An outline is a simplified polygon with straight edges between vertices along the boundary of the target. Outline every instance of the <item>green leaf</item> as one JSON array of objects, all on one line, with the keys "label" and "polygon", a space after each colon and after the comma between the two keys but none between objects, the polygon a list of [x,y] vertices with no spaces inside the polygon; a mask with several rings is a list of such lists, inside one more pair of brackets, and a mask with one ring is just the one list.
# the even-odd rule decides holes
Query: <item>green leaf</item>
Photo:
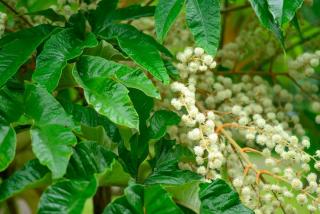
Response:
[{"label": "green leaf", "polygon": [[160,80],[166,84],[169,83],[169,77],[163,62],[158,51],[159,46],[153,39],[139,31],[135,28],[129,25],[121,24],[116,24],[118,25],[113,25],[106,30],[99,34],[105,39],[109,39],[116,38],[118,41],[121,49],[131,58],[138,64],[144,68],[152,74],[156,78]]},{"label": "green leaf", "polygon": [[146,95],[157,98],[160,98],[160,94],[158,93],[156,88],[153,84],[151,80],[150,81],[141,69],[131,68],[127,66],[95,56],[83,56],[77,64],[77,69],[81,78],[90,79],[88,78],[108,77],[126,86],[126,87],[135,88],[144,92]]},{"label": "green leaf", "polygon": [[68,163],[73,151],[72,152],[72,148],[77,142],[77,140],[73,133],[68,129],[63,126],[59,125],[48,124],[50,125],[43,125],[39,127],[35,127],[31,129],[32,145],[33,151],[42,164],[47,166],[52,172],[53,178],[60,178],[65,174]]},{"label": "green leaf", "polygon": [[117,8],[118,0],[103,0],[98,3],[96,10],[90,11],[89,14],[89,21],[93,31],[94,32],[96,33],[102,31],[112,23],[110,20],[116,8]]},{"label": "green leaf", "polygon": [[291,21],[295,15],[297,10],[302,6],[303,2],[303,0],[268,0],[269,9],[275,20],[280,26]]},{"label": "green leaf", "polygon": [[87,107],[83,107],[83,106],[64,101],[62,99],[61,103],[67,113],[72,115],[73,116],[73,120],[87,126],[94,127],[98,127],[103,126],[104,130],[110,139],[114,142],[120,142],[121,138],[119,131],[116,125],[109,120],[108,118],[97,113],[94,109]]},{"label": "green leaf", "polygon": [[40,25],[35,27],[27,29],[14,33],[8,35],[0,40],[0,87],[2,86],[17,72],[21,65],[22,65],[28,60],[31,55],[42,42],[50,36],[54,29],[54,27],[47,25]]},{"label": "green leaf", "polygon": [[199,187],[200,181],[194,181],[179,185],[171,185],[167,186],[167,185],[164,187],[168,193],[172,196],[174,200],[179,202],[179,205],[182,205],[193,211],[195,212],[193,213],[199,213],[201,202],[199,196],[199,192],[200,188]]},{"label": "green leaf", "polygon": [[58,101],[41,86],[39,85],[27,84],[25,94],[25,113],[34,120],[36,125],[39,126],[52,124],[56,125],[60,125],[64,127],[74,128],[74,123],[71,116],[66,113],[63,108]]},{"label": "green leaf", "polygon": [[115,158],[115,156],[112,152],[108,151],[105,147],[95,142],[83,142],[78,144],[74,149],[74,151],[69,163],[67,170],[66,177],[70,179],[83,180],[89,180],[93,175],[101,173],[111,168]]},{"label": "green leaf", "polygon": [[148,154],[149,144],[148,145],[149,140],[146,123],[147,119],[150,117],[150,113],[154,105],[153,99],[147,96],[141,92],[137,90],[131,89],[129,95],[139,115],[139,127],[140,133],[137,133],[130,138],[130,152],[126,147],[122,141],[119,145],[118,148],[119,157],[122,159],[122,163],[127,171],[134,177],[137,177],[139,169],[140,164],[144,161]]},{"label": "green leaf", "polygon": [[158,40],[162,43],[170,28],[173,23],[177,17],[181,10],[185,1],[186,0],[173,0],[169,1],[165,0],[159,0],[155,13],[155,27]]},{"label": "green leaf", "polygon": [[210,183],[206,183],[200,184],[200,190],[199,195],[201,203],[200,213],[205,214],[209,214],[213,213],[220,214],[232,214],[236,213],[247,214],[253,214],[254,212],[241,204],[238,194],[231,189],[223,180],[218,179]]},{"label": "green leaf", "polygon": [[181,214],[183,213],[177,205],[173,201],[171,196],[159,185],[155,185],[147,187],[146,186],[144,198],[146,213],[169,214],[167,213],[174,214]]},{"label": "green leaf", "polygon": [[137,214],[128,202],[125,196],[123,196],[116,199],[111,203],[104,209],[103,214]]},{"label": "green leaf", "polygon": [[162,138],[165,134],[168,126],[177,125],[180,121],[180,117],[175,113],[170,111],[162,110],[158,110],[160,111],[156,111],[150,119],[150,124],[148,132],[149,132],[149,137],[153,139],[158,139]]},{"label": "green leaf", "polygon": [[47,189],[41,196],[40,201],[38,212],[39,214],[46,213],[54,213],[61,214],[59,213],[77,214],[81,214],[85,203],[87,199],[93,197],[98,187],[97,181],[94,177],[88,181],[70,180],[64,179],[54,184]]},{"label": "green leaf", "polygon": [[26,99],[25,103],[26,107],[26,114],[32,118],[35,122],[31,130],[33,152],[40,161],[40,163],[47,166],[52,172],[54,178],[58,178],[63,176],[66,170],[72,151],[72,147],[78,142],[72,131],[74,124],[70,116],[66,114],[62,106],[43,88],[41,86],[28,84],[26,88]]},{"label": "green leaf", "polygon": [[15,156],[16,146],[16,134],[13,128],[9,126],[4,126],[0,125],[0,172],[6,169],[13,160]]},{"label": "green leaf", "polygon": [[120,51],[116,49],[109,43],[103,40],[101,41],[100,41],[99,45],[94,48],[88,49],[83,53],[86,55],[97,56],[110,60],[118,61],[123,60],[127,59],[126,58]]},{"label": "green leaf", "polygon": [[94,35],[90,33],[86,36],[88,37],[84,40],[80,39],[73,29],[65,29],[52,36],[44,45],[43,50],[37,58],[35,74],[34,72],[33,76],[33,80],[37,82],[46,87],[49,92],[53,91],[57,86],[62,73],[63,68],[67,65],[68,60],[78,57],[82,52],[84,48],[96,46],[98,44],[96,39]]},{"label": "green leaf", "polygon": [[221,21],[219,0],[187,0],[186,9],[186,14],[187,24],[191,31],[195,39],[197,45],[203,48],[208,54],[215,55],[217,51],[219,45],[221,25]]},{"label": "green leaf", "polygon": [[143,197],[144,193],[144,188],[142,185],[136,184],[129,184],[129,185],[124,191],[124,193],[126,197],[128,202],[132,207],[136,213],[140,213],[142,214],[144,213],[143,209],[144,199]]},{"label": "green leaf", "polygon": [[40,185],[45,181],[47,176],[45,175],[49,175],[49,171],[47,167],[41,165],[37,159],[35,159],[30,161],[21,168],[16,171],[7,179],[3,181],[0,185],[0,201],[3,201],[13,196],[14,195],[27,189],[36,187]]},{"label": "green leaf", "polygon": [[[0,125],[8,125],[13,122],[16,122],[24,112],[23,99],[24,89],[20,84],[16,84],[16,82],[12,83],[13,82],[9,81],[6,86],[5,86],[1,89],[0,90]],[[16,107],[19,106],[19,108]]]},{"label": "green leaf", "polygon": [[178,185],[193,181],[197,181],[202,177],[188,170],[182,170],[178,168],[178,163],[180,159],[179,155],[180,151],[178,151],[174,148],[175,144],[175,141],[172,141],[163,139],[155,144],[155,155],[154,159],[150,160],[150,163],[153,168],[153,173],[143,182],[148,185],[153,184],[163,184]]},{"label": "green leaf", "polygon": [[153,6],[145,6],[135,5],[131,5],[131,6],[123,8],[118,8],[120,9],[115,10],[112,18],[115,20],[130,20],[137,19],[142,17],[146,17],[153,16],[155,12],[155,7]]},{"label": "green leaf", "polygon": [[52,9],[53,8],[48,8],[48,9],[32,12],[25,14],[28,15],[35,16],[33,15],[43,16],[50,20],[54,22],[60,21],[61,22],[65,22],[66,20],[64,16],[60,14],[59,14]]},{"label": "green leaf", "polygon": [[164,60],[165,66],[169,75],[172,79],[177,80],[181,77],[180,76],[178,69],[174,66],[172,62],[168,60]]},{"label": "green leaf", "polygon": [[136,112],[128,95],[128,91],[125,86],[120,83],[114,81],[107,76],[95,75],[96,70],[87,70],[84,72],[81,67],[79,73],[75,69],[73,72],[74,76],[77,81],[84,89],[85,93],[85,97],[88,103],[92,105],[98,113],[107,117],[113,122],[119,125],[125,126],[131,128],[139,129],[139,120],[137,112]]},{"label": "green leaf", "polygon": [[272,31],[280,42],[283,47],[284,47],[284,38],[283,33],[281,29],[279,24],[277,24],[271,13],[268,8],[268,2],[265,0],[249,0],[261,24],[265,27]]}]

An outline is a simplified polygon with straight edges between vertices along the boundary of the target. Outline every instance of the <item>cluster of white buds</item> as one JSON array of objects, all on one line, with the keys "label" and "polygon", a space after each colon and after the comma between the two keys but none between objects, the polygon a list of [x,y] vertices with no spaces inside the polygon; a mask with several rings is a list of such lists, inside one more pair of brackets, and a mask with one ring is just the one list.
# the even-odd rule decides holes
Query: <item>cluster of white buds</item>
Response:
[{"label": "cluster of white buds", "polygon": [[257,22],[253,22],[244,27],[243,27],[241,31],[235,40],[231,42],[226,44],[222,49],[218,51],[217,56],[220,63],[224,67],[232,69],[236,67],[238,62],[242,62],[243,58],[248,58],[252,59],[251,62],[257,63],[262,61],[266,59],[275,54],[278,45],[271,33],[264,29],[260,27]]},{"label": "cluster of white buds", "polygon": [[5,29],[7,21],[7,14],[5,13],[0,12],[0,38],[4,35],[5,31]]},{"label": "cluster of white buds", "polygon": [[[171,91],[177,96],[171,99],[171,105],[178,111],[182,113],[182,121],[180,125],[174,128],[171,134],[176,138],[178,142],[187,146],[194,151],[196,164],[191,163],[189,168],[194,170],[208,179],[214,179],[226,174],[234,187],[238,191],[243,202],[257,213],[274,213],[280,209],[287,213],[297,213],[295,206],[284,202],[294,197],[298,203],[304,206],[311,212],[320,211],[320,187],[316,176],[311,170],[320,170],[320,150],[313,156],[304,151],[310,147],[310,140],[306,135],[298,115],[294,108],[295,96],[278,84],[272,85],[259,76],[251,75],[236,75],[234,79],[222,76],[224,72],[219,72],[204,61],[204,56],[209,56],[198,48],[188,48],[183,52],[179,53],[177,58],[181,62],[176,66],[180,69],[181,77],[181,82],[174,82],[171,86]],[[259,164],[250,160],[259,158]],[[206,65],[207,69],[200,69],[201,65]],[[215,65],[212,56],[210,62]],[[167,91],[167,97],[171,96]]]},{"label": "cluster of white buds", "polygon": [[319,78],[319,74],[315,71],[320,68],[320,50],[313,53],[304,53],[295,59],[288,62],[289,75],[297,81],[301,88],[313,101],[311,104],[311,110],[317,114],[315,118],[315,122],[320,125],[320,100],[318,96],[319,91],[319,87],[316,79]]}]

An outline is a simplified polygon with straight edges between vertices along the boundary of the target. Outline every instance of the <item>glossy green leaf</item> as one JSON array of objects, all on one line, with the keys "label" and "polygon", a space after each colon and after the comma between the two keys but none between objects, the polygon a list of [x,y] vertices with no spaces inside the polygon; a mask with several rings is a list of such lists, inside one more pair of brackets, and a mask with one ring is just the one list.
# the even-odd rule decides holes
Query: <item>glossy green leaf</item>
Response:
[{"label": "glossy green leaf", "polygon": [[149,137],[153,139],[159,139],[165,135],[166,131],[168,126],[177,125],[180,121],[180,117],[175,113],[170,111],[162,110],[158,110],[160,111],[156,111],[150,119],[149,133]]},{"label": "glossy green leaf", "polygon": [[4,126],[0,125],[0,172],[6,169],[13,160],[15,156],[16,146],[16,134],[13,128],[9,126]]},{"label": "glossy green leaf", "polygon": [[202,177],[188,170],[183,170],[179,169],[178,164],[180,160],[179,154],[180,152],[175,149],[175,141],[162,139],[155,144],[155,157],[150,161],[150,165],[153,167],[153,171],[149,177],[143,182],[148,185],[153,184],[162,184],[177,185],[184,184],[188,182],[200,180]]},{"label": "glossy green leaf", "polygon": [[129,186],[124,190],[124,194],[126,197],[128,202],[132,207],[136,213],[140,213],[142,214],[144,213],[143,209],[144,201],[143,194],[144,196],[144,188],[142,185],[136,184],[129,184]]},{"label": "glossy green leaf", "polygon": [[179,185],[167,185],[164,187],[167,192],[171,195],[174,200],[179,202],[180,205],[182,205],[195,212],[195,213],[199,213],[200,209],[201,202],[199,196],[199,192],[200,188],[199,187],[200,181],[194,181]]},{"label": "glossy green leaf", "polygon": [[[13,122],[16,122],[24,112],[23,99],[24,89],[22,85],[15,82],[11,84],[13,82],[9,81],[7,85],[0,89],[0,101],[1,99],[0,106],[0,125],[8,125]],[[19,106],[19,108],[16,107]]]},{"label": "glossy green leaf", "polygon": [[140,133],[137,133],[130,138],[130,150],[127,149],[123,142],[120,143],[118,147],[118,153],[125,168],[133,177],[137,177],[140,165],[146,158],[148,154],[149,148],[149,143],[148,145],[149,140],[146,121],[150,117],[150,113],[154,105],[153,99],[147,96],[140,91],[133,89],[131,89],[129,95],[139,116],[139,127]]},{"label": "glossy green leaf", "polygon": [[186,0],[173,0],[169,1],[165,0],[159,0],[155,13],[155,28],[158,40],[162,43],[164,39],[171,26],[174,22],[181,10],[185,1]]},{"label": "glossy green leaf", "polygon": [[146,187],[145,192],[144,198],[145,206],[146,213],[169,214],[167,213],[174,214],[181,214],[183,213],[179,207],[175,204],[171,196],[159,185],[154,185],[152,186]]},{"label": "glossy green leaf", "polygon": [[116,199],[111,203],[104,209],[103,214],[137,214],[128,202],[125,196],[123,196]]},{"label": "glossy green leaf", "polygon": [[55,22],[57,21],[64,22],[66,21],[65,17],[63,15],[59,14],[52,9],[53,8],[48,8],[48,9],[37,11],[32,12],[25,14],[28,15],[35,16],[35,15],[39,16],[43,16],[52,21]]},{"label": "glossy green leaf", "polygon": [[114,11],[114,13],[112,19],[115,20],[130,20],[137,19],[142,17],[146,17],[153,16],[155,12],[155,7],[153,6],[144,6],[136,5],[132,5],[124,8],[120,8]]},{"label": "glossy green leaf", "polygon": [[66,113],[60,103],[40,85],[27,84],[25,94],[25,113],[34,120],[36,125],[39,126],[52,124],[59,125],[66,127],[72,128],[75,126],[71,116]]},{"label": "glossy green leaf", "polygon": [[231,189],[222,179],[218,179],[210,183],[206,183],[200,184],[200,190],[199,195],[201,202],[200,213],[205,214],[209,214],[213,213],[220,214],[232,214],[236,213],[247,214],[253,214],[254,212],[243,205],[242,205],[238,194]]},{"label": "glossy green leaf", "polygon": [[60,178],[65,174],[68,163],[73,151],[72,152],[72,148],[77,142],[75,135],[68,129],[63,126],[59,125],[48,124],[50,125],[43,125],[37,128],[33,127],[31,131],[32,143],[32,147],[33,151],[42,164],[47,166],[52,172],[53,178]]},{"label": "glossy green leaf", "polygon": [[103,0],[98,3],[96,10],[90,11],[89,16],[89,21],[93,31],[97,33],[103,30],[111,24],[112,22],[110,21],[116,8],[117,8],[118,0]]},{"label": "glossy green leaf", "polygon": [[276,22],[273,16],[269,10],[267,0],[249,0],[261,24],[265,27],[272,31],[280,42],[281,42],[282,46],[284,46],[284,38],[283,33],[281,29],[279,24],[277,23]]},{"label": "glossy green leaf", "polygon": [[274,18],[277,22],[278,24],[282,26],[282,25],[291,21],[295,15],[297,10],[302,6],[303,2],[303,0],[268,0],[269,9]]},{"label": "glossy green leaf", "polygon": [[47,25],[40,25],[35,27],[23,30],[16,33],[10,34],[0,40],[0,74],[1,72],[0,79],[0,87],[2,86],[17,72],[21,65],[22,65],[28,60],[31,55],[42,42],[49,37],[54,29],[54,27]]},{"label": "glossy green leaf", "polygon": [[110,139],[114,142],[118,142],[122,139],[121,138],[119,131],[116,125],[113,123],[106,117],[99,114],[93,109],[89,107],[86,107],[68,102],[62,100],[61,103],[67,113],[72,115],[74,120],[75,121],[87,126],[92,127],[100,127],[100,126],[104,128],[104,130]]},{"label": "glossy green leaf", "polygon": [[62,73],[63,68],[67,65],[67,61],[72,59],[80,55],[84,48],[96,46],[98,44],[96,39],[94,35],[90,33],[86,36],[88,37],[84,40],[80,39],[73,29],[65,29],[52,36],[44,45],[43,50],[37,58],[35,74],[34,72],[33,76],[33,80],[46,87],[49,92],[53,91],[57,86]]},{"label": "glossy green leaf", "polygon": [[158,51],[159,46],[151,37],[139,31],[135,28],[129,25],[121,24],[113,25],[105,31],[104,31],[99,34],[105,39],[110,39],[115,38],[117,39],[122,50],[131,58],[138,64],[144,68],[152,74],[156,78],[167,84],[170,80],[163,62]]},{"label": "glossy green leaf", "polygon": [[36,187],[40,185],[45,181],[47,176],[45,175],[49,175],[49,171],[48,168],[40,164],[38,160],[34,159],[25,164],[22,168],[17,170],[8,178],[1,183],[0,184],[0,201],[3,201],[13,196],[14,195],[27,189]]},{"label": "glossy green leaf", "polygon": [[146,95],[157,98],[161,98],[156,88],[153,84],[151,80],[149,80],[142,70],[134,68],[129,67],[118,63],[95,56],[83,56],[77,64],[77,69],[81,78],[89,79],[96,78],[103,76],[104,77],[108,77],[130,88],[135,88],[143,91]]},{"label": "glossy green leaf", "polygon": [[72,147],[78,142],[72,131],[74,124],[70,116],[65,112],[63,108],[54,97],[48,93],[45,89],[38,85],[32,85],[28,84],[26,88],[26,99],[25,103],[26,107],[26,114],[35,121],[33,128],[31,129],[32,145],[33,150],[36,156],[40,161],[40,163],[47,166],[52,172],[54,178],[58,178],[63,176],[66,170],[72,151]]},{"label": "glossy green leaf", "polygon": [[88,103],[92,105],[98,113],[107,117],[113,122],[119,125],[125,126],[131,128],[139,129],[139,120],[137,112],[136,112],[128,95],[128,91],[125,86],[111,79],[107,76],[103,76],[97,75],[91,70],[87,70],[85,74],[80,69],[79,74],[75,69],[73,73],[77,81],[84,89],[85,93],[85,97]]},{"label": "glossy green leaf", "polygon": [[115,157],[113,153],[109,151],[103,146],[95,142],[82,142],[77,145],[74,149],[74,151],[67,169],[66,177],[70,179],[82,180],[82,179],[86,180],[90,179],[93,175],[101,173],[105,171],[110,168],[114,161]]},{"label": "glossy green leaf", "polygon": [[187,24],[191,31],[195,39],[197,45],[203,48],[208,53],[212,55],[216,54],[219,45],[221,25],[220,7],[219,0],[187,0],[186,9],[186,14]]},{"label": "glossy green leaf", "polygon": [[94,177],[87,181],[81,180],[82,181],[76,180],[72,180],[64,179],[50,186],[41,196],[40,201],[38,212],[40,214],[48,213],[52,214],[56,213],[57,214],[65,213],[72,214],[81,214],[85,203],[87,199],[93,197],[97,189],[98,185],[97,181]]},{"label": "glossy green leaf", "polygon": [[174,66],[172,62],[168,60],[164,60],[165,66],[169,75],[172,79],[177,80],[180,78],[179,70]]}]

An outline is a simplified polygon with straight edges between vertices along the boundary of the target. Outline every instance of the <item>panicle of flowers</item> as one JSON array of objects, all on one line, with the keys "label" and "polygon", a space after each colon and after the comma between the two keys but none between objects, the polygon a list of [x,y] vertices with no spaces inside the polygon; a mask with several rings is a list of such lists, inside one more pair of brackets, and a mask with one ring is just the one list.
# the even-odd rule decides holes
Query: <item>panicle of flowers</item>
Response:
[{"label": "panicle of flowers", "polygon": [[[312,212],[320,209],[320,188],[317,176],[311,170],[310,165],[319,170],[320,166],[320,150],[314,155],[310,155],[304,150],[310,147],[310,141],[301,125],[299,117],[294,108],[295,96],[278,84],[271,85],[259,76],[244,75],[238,79],[234,79],[220,75],[224,73],[215,71],[216,63],[212,56],[207,55],[202,48],[188,48],[177,54],[177,59],[181,62],[177,65],[181,75],[181,81],[172,83],[171,90],[175,96],[171,100],[171,104],[177,111],[181,112],[182,121],[180,125],[171,130],[171,134],[176,138],[178,142],[191,148],[196,156],[195,164],[182,163],[181,167],[189,168],[204,176],[208,180],[218,178],[225,174],[239,194],[245,204],[259,213],[274,213],[276,209],[281,209],[287,213],[297,213],[295,206],[283,202],[288,198],[295,198],[298,203],[305,206]],[[258,164],[251,161],[255,154],[261,157],[264,161]]]},{"label": "panicle of flowers", "polygon": [[[316,123],[320,125],[320,100],[318,96],[319,92],[319,85],[318,87],[319,81],[319,74],[316,73],[316,70],[319,69],[320,61],[320,50],[313,53],[304,53],[295,59],[288,62],[288,67],[290,76],[296,80],[301,86],[300,86],[312,99],[311,110],[317,114],[315,118]],[[297,98],[301,101],[301,98]]]}]

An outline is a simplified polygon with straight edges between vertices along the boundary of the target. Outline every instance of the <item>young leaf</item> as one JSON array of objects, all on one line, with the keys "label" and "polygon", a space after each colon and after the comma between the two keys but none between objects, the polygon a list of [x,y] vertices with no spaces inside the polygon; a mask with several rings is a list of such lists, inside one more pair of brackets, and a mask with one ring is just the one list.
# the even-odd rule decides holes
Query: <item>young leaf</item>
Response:
[{"label": "young leaf", "polygon": [[223,180],[218,179],[210,183],[206,183],[200,184],[200,190],[199,195],[201,203],[200,213],[207,214],[215,213],[228,214],[238,213],[247,214],[253,214],[254,212],[241,204],[238,194],[231,189]]},{"label": "young leaf", "polygon": [[119,125],[125,126],[131,128],[139,129],[139,120],[137,112],[136,112],[128,95],[128,90],[122,84],[118,83],[111,79],[107,76],[96,76],[93,70],[88,70],[84,74],[81,69],[78,73],[75,69],[73,72],[74,76],[77,81],[84,89],[85,93],[85,97],[88,103],[92,105],[98,113],[107,117],[113,122]]},{"label": "young leaf", "polygon": [[215,55],[219,45],[221,25],[220,9],[219,0],[187,0],[186,9],[186,14],[187,24],[191,31],[195,39],[197,45],[201,47],[206,50],[206,52],[212,55]]},{"label": "young leaf", "polygon": [[70,180],[64,179],[54,184],[47,189],[41,196],[40,201],[38,212],[39,214],[51,212],[49,213],[64,213],[77,214],[81,214],[85,203],[87,199],[93,197],[97,189],[98,185],[96,178],[92,177],[91,180],[86,181],[82,180],[83,181],[75,180]]},{"label": "young leaf", "polygon": [[0,40],[0,74],[1,72],[0,79],[0,87],[4,85],[8,79],[13,76],[24,63],[28,60],[30,56],[42,42],[50,36],[54,29],[54,27],[47,25],[40,25],[35,27],[23,30],[9,35],[5,37]]},{"label": "young leaf", "polygon": [[283,33],[281,29],[279,23],[278,25],[273,17],[273,16],[269,10],[268,6],[268,2],[265,0],[249,0],[261,24],[265,27],[272,31],[275,35],[282,45],[284,48],[284,38]]},{"label": "young leaf", "polygon": [[98,44],[96,39],[94,35],[90,33],[85,40],[80,39],[73,29],[65,29],[52,36],[44,45],[43,50],[37,58],[35,74],[34,72],[33,76],[33,80],[40,83],[42,85],[50,92],[54,90],[58,84],[62,73],[63,68],[67,65],[67,61],[72,59],[80,55],[84,48],[96,46]]},{"label": "young leaf", "polygon": [[16,146],[16,134],[13,128],[9,126],[4,126],[0,125],[0,168],[0,172],[6,169],[13,160],[15,156]]},{"label": "young leaf", "polygon": [[9,178],[3,181],[0,185],[0,201],[3,201],[13,196],[14,195],[27,189],[36,187],[46,180],[46,175],[50,174],[48,168],[40,164],[38,160],[36,159],[35,159],[28,162],[20,169],[19,169],[12,174]]},{"label": "young leaf", "polygon": [[102,173],[108,169],[110,169],[115,159],[115,155],[111,152],[107,150],[104,146],[100,145],[95,142],[80,142],[74,149],[74,151],[67,169],[66,178],[74,180],[88,180],[96,174]]},{"label": "young leaf", "polygon": [[121,214],[119,213],[128,214],[139,214],[141,213],[136,213],[129,203],[128,202],[127,198],[125,196],[121,196],[113,201],[112,203],[108,204],[108,206],[104,209],[103,214]]},{"label": "young leaf", "polygon": [[90,56],[83,56],[77,64],[77,68],[80,76],[91,76],[87,78],[95,78],[100,76],[109,77],[126,86],[126,87],[135,88],[144,92],[146,95],[157,98],[160,98],[160,94],[158,93],[156,88],[153,84],[151,80],[149,80],[142,70],[133,68],[111,61],[104,59],[100,57]]},{"label": "young leaf", "polygon": [[40,86],[32,85],[28,84],[26,88],[26,99],[25,103],[26,107],[26,114],[32,118],[35,122],[31,131],[32,141],[32,147],[35,154],[42,164],[47,166],[53,172],[53,178],[58,178],[63,176],[66,170],[72,152],[72,148],[78,141],[72,131],[74,124],[70,116],[66,114],[62,107],[45,89]]},{"label": "young leaf", "polygon": [[169,77],[163,62],[158,51],[158,46],[156,46],[157,43],[153,41],[152,37],[146,35],[129,25],[121,24],[116,24],[118,25],[113,25],[105,31],[101,32],[100,35],[105,39],[110,39],[115,38],[117,39],[122,50],[131,58],[138,64],[144,68],[152,74],[156,78],[160,80],[166,84],[169,83]]},{"label": "young leaf", "polygon": [[159,0],[159,2],[156,8],[155,15],[155,27],[158,40],[162,43],[168,31],[180,12],[183,6],[185,0],[174,0],[170,1],[164,0]]},{"label": "young leaf", "polygon": [[280,26],[291,21],[295,15],[297,10],[302,6],[303,2],[303,0],[268,0],[269,9],[273,16],[275,20]]},{"label": "young leaf", "polygon": [[150,124],[148,132],[149,132],[149,137],[153,139],[159,139],[163,137],[165,135],[167,127],[169,126],[176,125],[180,122],[180,117],[175,113],[170,111],[162,110],[158,110],[160,111],[156,111],[150,119]]},{"label": "young leaf", "polygon": [[181,214],[183,213],[180,208],[176,205],[171,196],[159,185],[155,185],[147,187],[146,186],[144,198],[146,213],[169,214],[167,213],[177,214]]}]

